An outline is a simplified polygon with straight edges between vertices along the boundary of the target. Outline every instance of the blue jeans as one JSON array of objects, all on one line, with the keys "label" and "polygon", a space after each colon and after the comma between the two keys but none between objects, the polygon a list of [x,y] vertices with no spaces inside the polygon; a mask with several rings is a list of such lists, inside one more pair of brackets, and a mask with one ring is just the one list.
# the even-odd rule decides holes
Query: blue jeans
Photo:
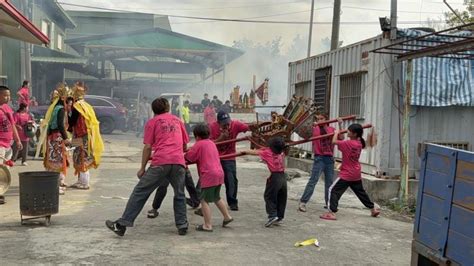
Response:
[{"label": "blue jeans", "polygon": [[234,160],[221,160],[221,164],[224,172],[224,181],[226,189],[226,196],[227,202],[229,206],[238,206],[237,194],[238,188],[238,182],[236,172],[236,161]]},{"label": "blue jeans", "polygon": [[306,186],[303,194],[300,200],[303,203],[307,203],[310,199],[314,191],[316,185],[322,172],[324,172],[325,180],[325,200],[326,206],[328,201],[328,191],[333,181],[334,171],[334,157],[330,156],[321,156],[317,155],[314,159],[312,171],[310,178]]},{"label": "blue jeans", "polygon": [[145,173],[140,179],[138,183],[135,187],[129,199],[125,210],[121,218],[117,222],[123,226],[133,226],[134,221],[141,211],[148,198],[157,187],[166,186],[170,183],[173,188],[174,192],[173,206],[176,226],[179,229],[184,228],[188,228],[185,197],[184,191],[185,169],[182,165],[172,164],[174,165],[164,165],[153,167],[149,167]]}]

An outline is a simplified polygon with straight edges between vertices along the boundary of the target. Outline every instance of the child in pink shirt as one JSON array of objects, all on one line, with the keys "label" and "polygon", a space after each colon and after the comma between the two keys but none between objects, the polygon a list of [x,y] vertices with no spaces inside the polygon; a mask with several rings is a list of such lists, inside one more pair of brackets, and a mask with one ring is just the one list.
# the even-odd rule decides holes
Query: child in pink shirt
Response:
[{"label": "child in pink shirt", "polygon": [[287,185],[284,162],[284,155],[283,151],[287,148],[283,138],[279,137],[274,137],[268,140],[268,148],[264,148],[259,150],[249,150],[244,152],[244,154],[254,155],[258,155],[266,164],[271,173],[270,177],[267,180],[264,195],[266,210],[268,216],[268,220],[264,227],[269,227],[282,221],[284,217],[287,200]]},{"label": "child in pink shirt", "polygon": [[367,208],[371,209],[371,215],[376,218],[380,213],[380,209],[376,204],[372,202],[363,187],[361,177],[361,166],[359,162],[359,158],[362,150],[365,146],[365,141],[362,136],[363,134],[363,127],[359,124],[353,124],[349,126],[347,135],[348,135],[349,140],[338,140],[339,131],[336,131],[331,142],[338,146],[339,151],[342,153],[342,163],[339,174],[339,177],[334,181],[329,190],[329,211],[320,216],[321,219],[332,220],[336,220],[336,214],[339,200],[349,186],[359,199]]},{"label": "child in pink shirt", "polygon": [[18,144],[16,141],[13,147],[13,160],[15,163],[17,159],[21,157],[23,166],[27,166],[26,160],[27,160],[29,138],[26,134],[26,128],[30,122],[31,124],[33,119],[27,110],[27,104],[21,103],[18,110],[13,115],[16,125],[18,133],[21,143],[23,147],[21,150],[17,148]]},{"label": "child in pink shirt", "polygon": [[[300,201],[298,210],[302,212],[307,212],[306,205],[311,198],[317,183],[323,171],[324,172],[325,192],[324,191],[325,208],[327,208],[329,186],[333,183],[334,169],[334,159],[333,155],[334,151],[334,144],[332,144],[332,139],[329,137],[313,141],[314,160],[311,174]],[[313,128],[313,137],[334,133],[336,128],[327,125],[315,125]],[[318,123],[328,120],[328,114],[318,114],[316,117]],[[339,125],[343,122],[342,121],[338,121]]]},{"label": "child in pink shirt", "polygon": [[213,141],[209,139],[210,132],[208,126],[204,124],[199,124],[194,127],[193,131],[196,141],[196,142],[185,155],[186,160],[191,163],[197,163],[199,178],[201,189],[201,201],[202,211],[204,218],[204,224],[196,226],[196,231],[212,232],[211,211],[209,203],[214,202],[223,216],[223,227],[224,227],[234,220],[229,214],[226,203],[220,196],[220,191],[221,187],[224,182],[224,173],[221,166],[217,148]]},{"label": "child in pink shirt", "polygon": [[[18,144],[18,148],[21,149],[23,148],[19,138],[18,133],[16,129],[14,120],[13,115],[13,110],[9,107],[8,103],[10,102],[10,89],[5,86],[0,86],[0,163],[12,166],[13,164],[11,160],[12,153],[11,146],[14,138]],[[0,195],[0,204],[5,204],[5,199],[3,195]]]}]

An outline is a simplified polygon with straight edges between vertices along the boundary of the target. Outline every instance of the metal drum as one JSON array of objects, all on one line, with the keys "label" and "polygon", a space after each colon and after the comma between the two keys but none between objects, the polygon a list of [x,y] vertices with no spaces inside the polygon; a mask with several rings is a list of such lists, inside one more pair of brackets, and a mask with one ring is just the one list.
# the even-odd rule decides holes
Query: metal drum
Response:
[{"label": "metal drum", "polygon": [[[59,173],[55,172],[38,171],[36,172],[25,172],[19,173],[20,197],[20,203],[21,223],[24,224],[24,221],[39,218],[45,218],[45,225],[49,225],[51,215],[58,213],[59,207]],[[28,216],[31,218],[25,218],[22,216]]]}]

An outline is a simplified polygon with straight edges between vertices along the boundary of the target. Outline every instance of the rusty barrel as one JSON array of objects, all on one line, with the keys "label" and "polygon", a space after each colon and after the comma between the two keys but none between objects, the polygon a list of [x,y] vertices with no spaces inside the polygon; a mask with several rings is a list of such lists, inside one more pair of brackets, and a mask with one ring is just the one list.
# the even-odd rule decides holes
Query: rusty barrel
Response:
[{"label": "rusty barrel", "polygon": [[30,216],[45,216],[58,213],[59,205],[59,173],[44,171],[37,171],[33,172],[25,172],[19,173],[20,197],[20,209],[21,215]]}]

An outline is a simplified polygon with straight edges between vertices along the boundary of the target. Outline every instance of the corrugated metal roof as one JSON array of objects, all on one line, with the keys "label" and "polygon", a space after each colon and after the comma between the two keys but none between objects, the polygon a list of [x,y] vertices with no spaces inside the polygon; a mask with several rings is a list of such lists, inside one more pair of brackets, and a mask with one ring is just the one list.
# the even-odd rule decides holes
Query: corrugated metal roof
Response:
[{"label": "corrugated metal roof", "polygon": [[[65,40],[70,46],[79,51],[84,47],[94,50],[101,51],[105,57],[126,58],[133,54],[134,56],[155,54],[172,58],[183,60],[188,62],[201,63],[217,69],[239,57],[243,54],[243,51],[215,43],[159,28],[152,28],[150,29],[124,32]],[[118,50],[122,57],[116,55]]]},{"label": "corrugated metal roof", "polygon": [[34,46],[32,55],[31,60],[33,62],[59,63],[64,64],[87,64],[87,58],[85,58],[70,54],[51,49],[44,47],[38,46]]}]

